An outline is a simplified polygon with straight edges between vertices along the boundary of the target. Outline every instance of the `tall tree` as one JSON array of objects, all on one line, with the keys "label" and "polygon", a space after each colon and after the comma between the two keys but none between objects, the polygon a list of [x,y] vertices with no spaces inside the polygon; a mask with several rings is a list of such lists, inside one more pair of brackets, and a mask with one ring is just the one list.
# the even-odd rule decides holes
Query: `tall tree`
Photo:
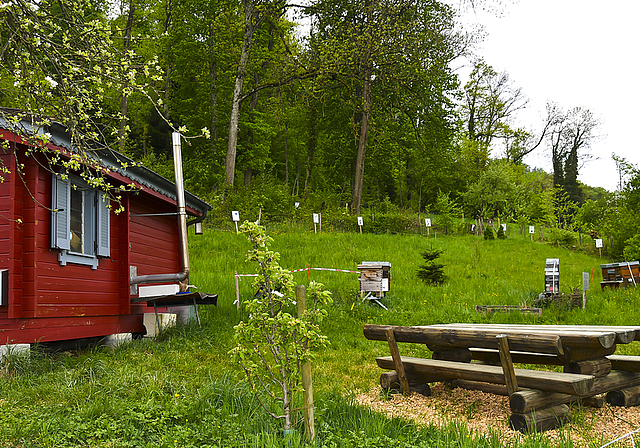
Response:
[{"label": "tall tree", "polygon": [[420,110],[426,109],[432,105],[419,104],[412,98],[410,112],[406,100],[415,95],[434,96],[428,92],[434,86],[439,93],[452,87],[440,81],[429,87],[429,80],[452,77],[447,64],[458,55],[459,36],[453,31],[452,10],[435,1],[347,0],[336,1],[318,0],[312,4],[316,11],[312,47],[326,70],[332,73],[341,87],[346,89],[350,97],[348,103],[353,109],[352,130],[354,146],[352,189],[352,210],[359,211],[364,193],[364,174],[371,139],[380,136],[376,123],[381,123],[384,116],[394,122],[407,111],[413,120],[419,120]]},{"label": "tall tree", "polygon": [[520,151],[525,140],[529,139],[529,134],[520,129],[512,129],[512,123],[516,113],[525,107],[528,101],[522,92],[521,88],[514,87],[506,72],[498,73],[482,59],[476,61],[468,82],[464,87],[464,99],[461,112],[465,125],[465,136],[469,150],[467,157],[471,157],[475,170],[483,170],[488,163],[492,144],[497,140],[503,140],[514,149]]},{"label": "tall tree", "polygon": [[592,141],[597,138],[596,131],[600,123],[588,109],[576,107],[564,113],[559,112],[558,117],[552,126],[549,137],[554,175],[554,185],[565,190],[570,200],[578,204],[582,203],[582,192],[577,178],[582,165],[592,157],[589,151]]}]

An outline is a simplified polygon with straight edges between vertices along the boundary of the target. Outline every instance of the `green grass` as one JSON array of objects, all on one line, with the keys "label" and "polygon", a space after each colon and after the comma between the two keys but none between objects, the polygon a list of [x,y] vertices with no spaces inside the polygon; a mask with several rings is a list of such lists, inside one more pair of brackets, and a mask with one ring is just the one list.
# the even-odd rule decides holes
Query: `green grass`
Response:
[{"label": "green grass", "polygon": [[[292,270],[307,266],[354,270],[361,261],[391,261],[391,291],[383,301],[388,310],[360,301],[356,274],[316,271],[294,274],[297,283],[307,284],[310,279],[323,282],[335,298],[323,327],[332,344],[321,352],[313,367],[318,447],[410,446],[441,447],[499,447],[505,443],[496,436],[482,439],[453,424],[444,428],[418,427],[399,419],[390,419],[352,404],[352,391],[375,386],[380,372],[373,359],[388,352],[386,343],[367,341],[361,333],[364,323],[411,325],[457,322],[566,323],[623,325],[639,322],[640,290],[589,292],[587,310],[559,308],[545,309],[541,317],[517,314],[482,315],[475,312],[475,305],[529,305],[543,288],[545,258],[560,258],[561,288],[565,293],[582,284],[582,271],[595,272],[598,286],[601,259],[532,241],[518,234],[504,241],[488,241],[472,236],[437,237],[306,232],[273,232],[273,249],[281,253],[281,265]],[[200,309],[204,326],[190,325],[165,332],[160,339],[135,341],[115,349],[102,348],[56,356],[34,355],[28,359],[14,354],[5,359],[0,387],[0,442],[0,446],[41,447],[208,447],[283,446],[281,425],[268,417],[250,391],[239,368],[231,362],[228,352],[233,345],[233,325],[247,316],[236,310],[234,273],[252,273],[255,268],[244,261],[250,243],[234,232],[208,231],[201,237],[191,236],[192,281],[200,291],[219,294],[219,306]],[[440,259],[450,280],[440,287],[426,286],[416,278],[416,269],[423,261],[419,253],[431,247],[445,251]],[[533,435],[518,442],[517,447],[553,446],[543,435]],[[240,280],[241,299],[253,294],[250,277]],[[427,350],[416,345],[401,345],[402,353],[428,355]],[[299,427],[286,446],[304,446]],[[640,354],[635,344],[620,347],[621,353]]]}]

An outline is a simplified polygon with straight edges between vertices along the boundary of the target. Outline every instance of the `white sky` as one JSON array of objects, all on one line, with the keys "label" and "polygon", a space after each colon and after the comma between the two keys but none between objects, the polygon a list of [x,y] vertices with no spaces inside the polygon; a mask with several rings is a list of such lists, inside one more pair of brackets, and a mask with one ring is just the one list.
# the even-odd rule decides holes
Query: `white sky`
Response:
[{"label": "white sky", "polygon": [[[537,129],[542,122],[547,101],[555,101],[565,110],[578,106],[589,109],[602,123],[598,133],[601,137],[592,143],[592,153],[597,159],[586,164],[580,171],[579,180],[588,185],[603,187],[611,191],[617,189],[618,175],[611,154],[615,153],[640,167],[640,142],[638,138],[638,111],[640,99],[638,48],[638,22],[640,15],[640,0],[614,0],[607,2],[599,0],[520,0],[515,4],[507,4],[502,17],[478,12],[467,14],[466,18],[484,25],[487,36],[477,52],[498,72],[506,71],[515,87],[520,87],[529,100],[528,108],[519,114],[518,124],[530,129]],[[552,172],[548,150],[540,148],[524,161],[529,164]]]}]

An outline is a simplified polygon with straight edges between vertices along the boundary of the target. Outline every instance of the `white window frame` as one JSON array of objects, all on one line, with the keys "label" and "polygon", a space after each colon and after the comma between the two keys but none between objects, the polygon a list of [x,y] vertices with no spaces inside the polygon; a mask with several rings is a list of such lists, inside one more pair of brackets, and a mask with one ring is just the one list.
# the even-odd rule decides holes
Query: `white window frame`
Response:
[{"label": "white window frame", "polygon": [[[62,267],[72,263],[91,266],[92,269],[97,269],[99,265],[99,258],[110,258],[110,215],[108,206],[110,202],[107,195],[100,190],[92,188],[78,176],[70,175],[65,180],[59,174],[52,174],[52,190],[51,245],[52,249],[59,250],[58,259]],[[70,214],[71,191],[74,188],[83,192],[83,217],[84,253],[75,252],[71,250]]]}]

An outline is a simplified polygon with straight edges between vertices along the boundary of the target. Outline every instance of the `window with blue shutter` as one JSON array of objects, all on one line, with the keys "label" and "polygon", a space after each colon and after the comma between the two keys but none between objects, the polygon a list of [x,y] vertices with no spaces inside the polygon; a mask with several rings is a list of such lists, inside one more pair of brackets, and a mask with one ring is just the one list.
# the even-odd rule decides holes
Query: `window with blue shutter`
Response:
[{"label": "window with blue shutter", "polygon": [[54,174],[52,182],[52,248],[60,250],[58,258],[62,266],[72,263],[88,265],[97,270],[99,263],[99,257],[110,257],[110,220],[109,199],[102,191],[92,188],[79,177],[71,175],[66,181],[59,176]]}]

